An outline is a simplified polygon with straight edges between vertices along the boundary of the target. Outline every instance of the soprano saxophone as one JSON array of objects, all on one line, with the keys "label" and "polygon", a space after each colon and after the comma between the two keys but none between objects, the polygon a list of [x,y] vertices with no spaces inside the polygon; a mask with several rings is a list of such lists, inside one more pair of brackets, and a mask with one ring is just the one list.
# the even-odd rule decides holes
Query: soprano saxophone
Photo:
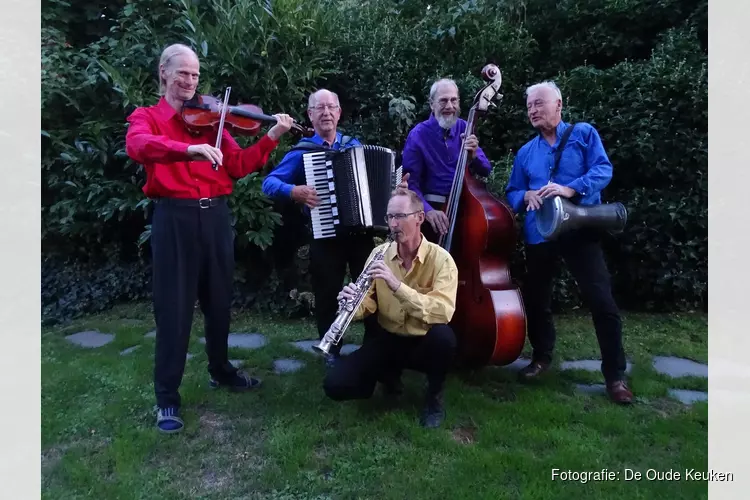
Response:
[{"label": "soprano saxophone", "polygon": [[370,269],[375,262],[383,260],[385,252],[389,247],[393,240],[393,234],[390,233],[386,242],[367,265],[356,281],[357,295],[353,298],[349,300],[342,298],[339,302],[336,318],[329,328],[324,336],[318,344],[313,346],[315,350],[326,355],[330,355],[331,348],[339,344],[350,324],[357,310],[364,300],[367,295],[374,280],[369,274]]}]

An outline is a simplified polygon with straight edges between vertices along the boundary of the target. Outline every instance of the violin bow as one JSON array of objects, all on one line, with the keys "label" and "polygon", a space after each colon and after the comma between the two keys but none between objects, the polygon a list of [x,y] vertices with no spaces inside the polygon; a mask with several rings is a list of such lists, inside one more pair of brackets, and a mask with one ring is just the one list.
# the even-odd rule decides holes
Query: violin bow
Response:
[{"label": "violin bow", "polygon": [[[226,87],[225,94],[221,114],[220,123],[218,129],[216,144],[215,148],[220,149],[224,126],[226,113],[228,108],[228,104],[229,96],[231,91],[231,87]],[[218,171],[218,164],[213,162],[213,169]]]}]

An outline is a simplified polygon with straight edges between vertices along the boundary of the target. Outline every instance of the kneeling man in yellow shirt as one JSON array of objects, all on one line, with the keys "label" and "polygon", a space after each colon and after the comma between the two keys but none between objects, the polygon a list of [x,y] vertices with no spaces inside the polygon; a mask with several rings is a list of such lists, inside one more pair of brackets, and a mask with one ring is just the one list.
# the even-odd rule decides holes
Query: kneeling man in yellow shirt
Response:
[{"label": "kneeling man in yellow shirt", "polygon": [[[364,300],[356,312],[354,320],[364,319],[365,331],[363,345],[351,355],[340,358],[328,371],[324,384],[325,394],[335,400],[366,399],[371,397],[378,381],[384,384],[386,393],[397,394],[401,392],[400,374],[403,369],[412,369],[425,373],[427,379],[426,402],[419,422],[426,427],[438,427],[445,417],[443,390],[446,375],[453,362],[456,349],[456,337],[449,324],[454,313],[458,279],[457,267],[451,255],[441,247],[428,241],[421,233],[421,225],[425,222],[424,204],[412,190],[396,189],[389,202],[386,218],[394,240],[389,243],[382,260],[372,264],[369,271],[374,281]],[[350,283],[339,294],[339,299],[356,297],[356,288]],[[382,244],[372,251],[365,268],[382,249]]]}]

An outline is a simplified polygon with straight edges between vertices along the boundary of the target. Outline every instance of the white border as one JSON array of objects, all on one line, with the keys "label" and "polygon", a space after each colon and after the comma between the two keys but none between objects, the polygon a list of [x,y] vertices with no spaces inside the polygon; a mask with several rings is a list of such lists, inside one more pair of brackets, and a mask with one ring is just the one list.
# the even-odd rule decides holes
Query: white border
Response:
[{"label": "white border", "polygon": [[750,69],[748,30],[750,23],[750,3],[731,0],[713,1],[709,6],[709,128],[712,132],[709,136],[709,254],[713,261],[710,271],[713,281],[709,287],[709,441],[707,470],[734,474],[732,482],[708,482],[710,498],[747,498],[750,493],[750,427],[750,383],[744,375],[750,372],[750,334],[746,314],[750,307],[749,300],[748,263],[749,225],[743,220],[747,211],[743,202],[748,198],[747,187],[750,183],[750,155],[747,150],[750,112],[750,102],[747,98]]},{"label": "white border", "polygon": [[40,454],[41,445],[40,372],[41,341],[40,334],[40,226],[41,216],[40,59],[40,2],[31,0],[8,0],[3,2],[0,18],[0,77],[3,94],[0,116],[0,148],[2,152],[0,190],[0,215],[3,219],[2,234],[0,309],[2,348],[0,352],[2,410],[0,414],[0,482],[3,498],[39,498],[41,489]]},{"label": "white border", "polygon": [[[750,23],[750,3],[732,0],[710,2],[709,121],[714,128],[709,140],[710,166],[709,251],[714,263],[710,270],[714,280],[709,292],[709,451],[708,470],[734,473],[733,482],[709,482],[708,489],[711,498],[746,498],[750,489],[750,428],[750,386],[738,374],[750,373],[750,330],[744,313],[749,309],[750,282],[747,278],[748,214],[743,202],[748,197],[750,154],[745,149],[748,140],[750,109],[747,84],[750,80],[750,43],[747,36]],[[40,468],[40,353],[40,245],[40,106],[39,65],[40,55],[40,3],[29,0],[5,0],[0,21],[0,40],[4,49],[0,54],[3,106],[0,115],[0,144],[3,152],[0,214],[3,218],[2,281],[0,309],[4,342],[0,354],[3,375],[0,380],[4,408],[0,428],[0,480],[5,498],[40,497]]]}]

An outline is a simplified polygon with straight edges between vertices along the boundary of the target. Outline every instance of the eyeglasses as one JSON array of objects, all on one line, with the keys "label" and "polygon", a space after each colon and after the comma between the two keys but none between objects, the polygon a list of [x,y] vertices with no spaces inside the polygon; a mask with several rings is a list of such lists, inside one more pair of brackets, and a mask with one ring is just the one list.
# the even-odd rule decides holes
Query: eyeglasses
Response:
[{"label": "eyeglasses", "polygon": [[417,211],[409,213],[403,214],[405,213],[393,214],[387,214],[384,218],[387,223],[388,223],[393,219],[400,221],[406,218],[407,216],[419,213],[421,213],[421,211]]},{"label": "eyeglasses", "polygon": [[339,109],[339,105],[333,104],[330,104],[326,105],[317,105],[309,109],[313,109],[317,112],[323,112],[327,109],[333,112],[337,111]]},{"label": "eyeglasses", "polygon": [[449,102],[453,105],[457,105],[459,101],[460,100],[456,97],[452,97],[454,98],[442,98],[437,101],[440,107],[445,107],[447,106]]}]

